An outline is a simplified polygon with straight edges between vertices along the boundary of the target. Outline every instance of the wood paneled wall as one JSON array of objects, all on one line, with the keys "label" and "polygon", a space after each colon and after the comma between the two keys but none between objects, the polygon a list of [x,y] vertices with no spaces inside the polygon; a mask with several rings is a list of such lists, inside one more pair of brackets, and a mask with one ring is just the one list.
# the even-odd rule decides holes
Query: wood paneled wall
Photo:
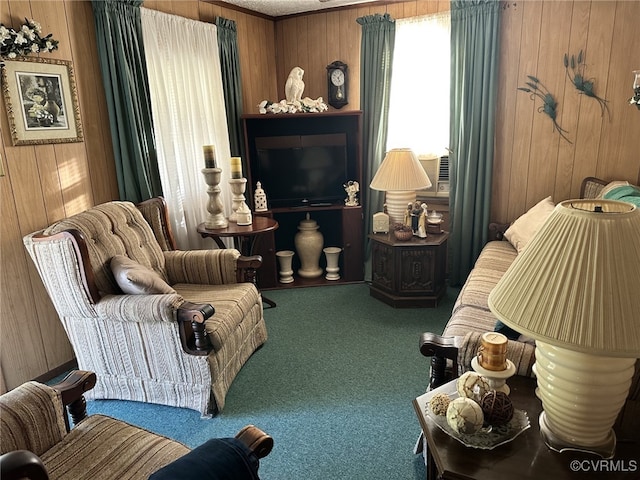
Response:
[{"label": "wood paneled wall", "polygon": [[[493,182],[492,221],[509,222],[549,194],[556,202],[578,196],[581,180],[587,176],[597,176],[608,180],[621,179],[640,184],[640,112],[626,103],[632,92],[632,70],[640,68],[640,38],[637,34],[637,20],[640,16],[640,1],[533,1],[503,2],[501,11],[500,64],[497,116],[496,149]],[[326,95],[326,65],[340,59],[348,64],[350,73],[349,103],[344,109],[359,109],[360,26],[355,19],[364,15],[387,12],[396,19],[448,10],[450,1],[416,0],[302,15],[276,21],[278,98],[284,98],[284,84],[291,68],[298,65],[304,69],[305,95],[315,98]],[[563,63],[564,53],[576,54],[584,50],[587,65],[586,78],[593,78],[597,94],[607,99],[610,115],[601,116],[597,101],[578,94],[567,77]],[[527,80],[526,75],[535,75],[552,92],[558,103],[558,123],[567,130],[572,144],[560,139],[546,115],[538,112],[540,101],[533,102],[526,93],[516,90]],[[416,97],[421,93],[417,84]]]},{"label": "wood paneled wall", "polygon": [[360,110],[360,56],[361,26],[356,22],[357,18],[368,15],[389,13],[391,17],[396,19],[423,15],[450,10],[449,0],[414,0],[405,2],[395,2],[356,6],[349,8],[334,9],[323,12],[294,16],[276,21],[277,73],[278,97],[269,99],[276,101],[285,98],[284,85],[292,67],[299,66],[305,70],[304,78],[305,86],[304,96],[327,99],[327,75],[326,66],[337,59],[348,65],[349,79],[348,104],[341,110]]},{"label": "wood paneled wall", "polygon": [[[632,92],[632,70],[640,68],[637,52],[640,48],[636,27],[640,12],[640,1],[547,1],[503,2],[492,217],[496,221],[510,221],[548,194],[558,201],[577,195],[581,178],[591,175],[640,183],[640,111],[626,103]],[[0,0],[0,22],[18,27],[26,16],[37,20],[60,41],[60,49],[48,56],[72,61],[75,71],[85,139],[82,143],[12,147],[6,115],[0,115],[2,168],[4,176],[0,176],[2,223],[0,241],[0,389],[9,388],[50,371],[72,359],[73,354],[53,308],[21,240],[22,236],[89,207],[118,197],[108,118],[98,61],[91,7],[89,0]],[[146,0],[145,7],[211,23],[217,15],[237,21],[245,113],[256,113],[260,100],[284,98],[284,84],[291,68],[300,65],[305,71],[305,96],[326,98],[326,65],[337,59],[348,63],[350,75],[349,104],[344,109],[359,109],[360,26],[355,21],[359,16],[388,12],[395,19],[449,10],[449,0],[419,0],[377,3],[274,20],[199,0]],[[586,54],[587,76],[594,79],[597,93],[607,99],[611,115],[602,117],[595,101],[578,94],[566,77],[562,60],[565,52],[577,54],[582,49]],[[538,112],[539,105],[518,89],[529,74],[537,76],[558,99],[560,125],[567,130],[572,145],[558,138],[546,116]]]},{"label": "wood paneled wall", "polygon": [[[512,220],[549,194],[556,201],[579,197],[581,180],[587,176],[596,176],[608,180],[626,180],[640,185],[640,111],[627,103],[633,92],[633,70],[640,68],[640,38],[637,33],[637,20],[640,16],[640,2],[617,1],[567,2],[545,1],[505,2],[502,13],[499,93],[498,97],[496,151],[493,180],[492,216],[495,221],[504,222]],[[532,101],[527,93],[516,89],[524,85],[528,75],[533,75],[541,81],[558,101],[558,122],[566,131],[571,144],[554,132],[548,115],[539,112],[540,100]],[[564,53],[577,56],[581,50],[585,53],[585,77],[594,81],[595,93],[607,100],[608,112],[602,113],[598,102],[578,92],[567,75],[563,62]]]},{"label": "wood paneled wall", "polygon": [[2,376],[7,388],[12,388],[24,381],[43,374],[73,359],[73,353],[65,333],[32,262],[22,244],[22,236],[39,229],[61,218],[81,211],[95,204],[114,199],[118,196],[108,117],[98,63],[92,12],[89,2],[61,2],[14,0],[0,0],[0,22],[15,28],[22,24],[26,16],[40,22],[45,33],[52,33],[59,42],[59,50],[42,56],[48,58],[71,60],[74,68],[85,140],[78,143],[12,147],[7,117],[4,113],[4,98],[0,124],[2,128],[2,159],[5,176],[0,178],[2,194],[2,230],[0,250],[0,301],[0,364]]}]

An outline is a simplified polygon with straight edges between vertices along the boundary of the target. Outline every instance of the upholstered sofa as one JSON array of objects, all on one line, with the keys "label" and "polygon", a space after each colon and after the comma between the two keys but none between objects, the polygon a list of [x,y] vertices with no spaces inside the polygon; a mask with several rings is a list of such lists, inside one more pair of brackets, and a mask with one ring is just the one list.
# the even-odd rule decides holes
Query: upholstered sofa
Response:
[{"label": "upholstered sofa", "polygon": [[[489,294],[517,256],[554,208],[550,197],[541,201],[521,217],[511,224],[490,224],[490,240],[484,247],[466,281],[462,287],[452,310],[452,314],[441,335],[428,332],[421,335],[420,348],[422,354],[431,358],[431,370],[430,387],[434,388],[471,369],[471,360],[477,355],[483,332],[500,330],[501,326],[487,304]],[[533,376],[532,368],[535,361],[535,342],[522,336],[517,337],[517,332],[510,331],[506,356],[516,365],[516,375]],[[640,361],[638,361],[629,399],[618,420],[618,430],[624,426],[625,433],[638,438],[640,427]],[[617,183],[608,182],[590,176],[582,181],[581,198],[597,198],[615,187]]]},{"label": "upholstered sofa", "polygon": [[[259,461],[271,451],[274,439],[253,425],[247,425],[233,438],[209,440],[192,451],[181,443],[108,416],[97,414],[87,416],[83,394],[93,388],[96,382],[95,372],[73,371],[61,382],[51,386],[36,382],[27,382],[0,397],[0,477],[4,480],[24,479],[93,480],[141,480],[161,478],[228,478],[231,471],[234,479],[256,480]],[[75,424],[72,429],[66,408]],[[203,475],[201,468],[206,468],[207,475]],[[174,475],[177,467],[182,474]]]},{"label": "upholstered sofa", "polygon": [[86,394],[88,398],[132,400],[195,409],[205,417],[223,409],[227,392],[240,369],[257,348],[268,339],[261,296],[255,285],[255,271],[260,265],[261,257],[243,257],[234,249],[180,251],[176,249],[164,201],[160,197],[139,204],[117,201],[102,204],[60,221],[43,230],[24,237],[24,243],[35,264],[73,347],[80,369],[96,372],[98,377],[96,387]]}]

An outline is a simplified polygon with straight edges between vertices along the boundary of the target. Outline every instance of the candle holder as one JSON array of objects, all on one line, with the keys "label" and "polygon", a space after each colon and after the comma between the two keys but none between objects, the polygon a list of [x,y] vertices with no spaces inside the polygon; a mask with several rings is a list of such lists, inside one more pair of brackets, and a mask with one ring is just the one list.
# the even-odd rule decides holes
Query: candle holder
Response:
[{"label": "candle holder", "polygon": [[224,206],[220,196],[221,192],[220,184],[222,168],[205,168],[201,170],[207,185],[207,194],[209,195],[209,199],[207,205],[208,216],[205,222],[205,228],[210,229],[220,229],[228,227],[228,222],[223,213]]},{"label": "candle holder", "polygon": [[229,179],[229,184],[231,189],[232,195],[232,212],[229,217],[229,221],[233,222],[237,222],[238,215],[237,214],[238,211],[245,202],[246,198],[244,194],[246,190],[247,178],[240,178],[236,179],[232,178],[233,179]]},{"label": "candle holder", "polygon": [[506,370],[498,371],[486,369],[481,366],[477,356],[472,358],[471,365],[472,369],[477,373],[483,376],[487,379],[491,390],[501,391],[508,395],[510,392],[510,388],[506,383],[507,380],[514,375],[516,371],[516,367],[510,360],[506,359]]}]

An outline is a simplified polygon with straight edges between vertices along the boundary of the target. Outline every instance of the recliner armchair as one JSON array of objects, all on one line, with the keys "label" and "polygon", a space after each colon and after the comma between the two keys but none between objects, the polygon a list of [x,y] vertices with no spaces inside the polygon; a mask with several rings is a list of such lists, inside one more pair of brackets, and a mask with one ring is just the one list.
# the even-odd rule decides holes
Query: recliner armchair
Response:
[{"label": "recliner armchair", "polygon": [[[24,243],[35,264],[73,347],[80,369],[96,372],[98,381],[86,398],[134,400],[194,409],[207,417],[224,407],[226,393],[239,370],[253,353],[267,338],[261,296],[255,285],[255,269],[261,265],[261,257],[243,257],[234,249],[184,251],[176,250],[164,201],[156,197],[137,206],[129,202],[115,201],[96,206],[24,237]],[[111,259],[121,256],[135,261],[143,271],[142,284],[151,278],[168,285],[171,293],[147,294],[124,294],[111,269]]]},{"label": "recliner armchair", "polygon": [[[247,425],[233,438],[214,438],[192,450],[178,442],[114,418],[98,414],[87,416],[83,394],[95,385],[97,376],[93,372],[73,371],[59,384],[50,386],[36,382],[28,382],[0,397],[0,478],[7,480],[29,478],[33,480],[57,479],[62,480],[136,480],[176,478],[185,479],[217,479],[256,480],[260,459],[266,456],[273,448],[273,439],[262,430],[252,425]],[[75,424],[71,430],[66,408]]]}]

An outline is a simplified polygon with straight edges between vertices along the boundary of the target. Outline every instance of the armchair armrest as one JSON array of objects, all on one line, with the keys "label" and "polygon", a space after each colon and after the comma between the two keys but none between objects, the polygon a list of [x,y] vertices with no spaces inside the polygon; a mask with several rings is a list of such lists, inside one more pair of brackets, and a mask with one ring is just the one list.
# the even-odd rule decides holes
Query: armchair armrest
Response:
[{"label": "armchair armrest", "polygon": [[0,477],[4,480],[17,480],[27,478],[31,480],[48,480],[49,478],[43,462],[37,455],[30,451],[26,450],[16,450],[4,454],[0,456]]},{"label": "armchair armrest", "polygon": [[[430,332],[426,332],[421,335],[419,346],[420,351],[424,356],[431,357],[431,368],[429,385],[431,389],[437,388],[457,375],[458,367],[457,359],[458,357],[458,348],[455,344],[455,337],[444,337]],[[447,372],[447,360],[451,361],[453,366],[451,371]]]},{"label": "armchair armrest", "polygon": [[[79,370],[71,371],[61,382],[50,386],[59,393],[63,404],[67,409],[72,419],[74,424],[76,424],[87,416],[86,403],[84,393],[94,388],[96,384],[96,375],[94,372]],[[65,415],[65,422],[69,430],[68,418]]]},{"label": "armchair armrest", "polygon": [[184,302],[178,310],[177,315],[180,333],[180,337],[183,350],[187,353],[194,355],[208,355],[212,348],[211,342],[206,334],[205,327],[205,321],[215,313],[215,309],[209,304],[197,304],[190,302]]},{"label": "armchair armrest", "polygon": [[246,271],[255,270],[261,262],[261,256],[241,257],[239,252],[234,249],[215,249],[213,250],[171,251],[164,252],[166,273],[170,284],[181,283],[220,285],[246,281]]},{"label": "armchair armrest", "polygon": [[241,283],[246,282],[256,284],[256,271],[262,264],[262,257],[259,255],[254,255],[252,256],[240,256],[237,260],[237,281]]},{"label": "armchair armrest", "polygon": [[150,294],[148,295],[105,295],[96,305],[96,310],[102,318],[130,323],[155,323],[162,322],[171,323],[178,322],[178,330],[182,347],[186,353],[194,355],[206,355],[210,352],[212,347],[205,330],[204,322],[214,314],[214,307],[208,304],[199,304],[186,301],[178,294]]}]

